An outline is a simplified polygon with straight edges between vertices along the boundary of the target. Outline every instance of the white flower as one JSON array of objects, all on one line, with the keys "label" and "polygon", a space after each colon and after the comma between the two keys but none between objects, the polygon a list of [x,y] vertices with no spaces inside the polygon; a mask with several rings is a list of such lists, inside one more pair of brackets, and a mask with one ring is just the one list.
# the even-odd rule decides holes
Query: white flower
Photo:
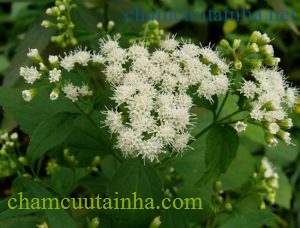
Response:
[{"label": "white flower", "polygon": [[77,101],[78,100],[79,92],[79,88],[76,86],[75,86],[70,82],[68,83],[62,87],[62,91],[65,93],[66,97],[72,101],[73,102]]},{"label": "white flower", "polygon": [[91,60],[95,63],[104,64],[106,60],[103,55],[97,53],[93,53],[91,57]]},{"label": "white flower", "polygon": [[72,53],[68,55],[67,55],[60,60],[60,66],[68,71],[70,71],[74,68],[76,61],[76,60],[73,55]]},{"label": "white flower", "polygon": [[288,107],[293,108],[295,106],[298,96],[297,94],[298,92],[296,88],[290,88],[292,87],[288,88],[287,88],[285,92],[285,101],[288,106]]},{"label": "white flower", "polygon": [[41,74],[36,68],[36,67],[31,66],[30,68],[28,67],[21,67],[20,70],[20,74],[24,79],[27,83],[32,84],[37,80],[41,78]]},{"label": "white flower", "polygon": [[124,75],[124,69],[121,64],[109,64],[111,65],[107,65],[104,71],[104,72],[106,76],[106,80],[113,85],[115,85],[120,84],[123,79]]},{"label": "white flower", "polygon": [[253,108],[250,113],[250,117],[255,120],[260,121],[263,119],[263,112],[258,108]]},{"label": "white flower", "polygon": [[179,43],[179,42],[175,40],[175,36],[171,36],[173,37],[167,37],[162,43],[162,48],[167,51],[173,51],[178,47]]},{"label": "white flower", "polygon": [[87,85],[83,84],[80,88],[78,88],[79,95],[80,94],[83,96],[89,96],[93,95],[93,91],[89,90],[89,87]]},{"label": "white flower", "polygon": [[24,100],[28,102],[31,101],[35,94],[35,92],[31,89],[29,90],[23,90],[22,92],[22,96]]},{"label": "white flower", "polygon": [[53,65],[59,63],[59,60],[58,56],[54,55],[50,55],[48,59],[49,63]]},{"label": "white flower", "polygon": [[49,96],[50,100],[55,101],[53,100],[57,100],[59,96],[59,92],[55,90],[53,90],[50,94]]},{"label": "white flower", "polygon": [[256,85],[253,81],[244,81],[244,82],[239,90],[241,94],[248,98],[249,98],[253,99],[256,93],[259,91]]},{"label": "white flower", "polygon": [[275,173],[273,168],[271,164],[265,156],[262,160],[262,166],[264,170],[264,176],[265,178],[269,178],[273,176],[274,174]]},{"label": "white flower", "polygon": [[164,152],[162,149],[162,145],[160,141],[156,138],[153,137],[147,140],[146,140],[141,144],[140,149],[138,153],[138,155],[141,155],[144,160],[146,158],[149,159],[151,162],[156,159],[158,160],[158,157],[161,153],[165,153]]},{"label": "white flower", "polygon": [[35,58],[39,57],[39,53],[38,49],[29,49],[29,53],[28,51],[27,56],[31,58]]},{"label": "white flower", "polygon": [[135,155],[137,152],[141,150],[141,146],[143,145],[142,135],[133,130],[134,129],[122,127],[119,132],[118,139],[117,147],[121,149],[125,156],[131,155]]},{"label": "white flower", "polygon": [[133,45],[129,47],[127,53],[127,57],[133,60],[135,60],[141,57],[148,57],[149,55],[149,53],[147,49],[142,45],[137,44],[133,44]]},{"label": "white flower", "polygon": [[276,123],[270,123],[268,126],[268,131],[272,134],[276,134],[280,129],[279,125]]},{"label": "white flower", "polygon": [[50,83],[59,82],[59,81],[61,77],[61,70],[60,70],[56,68],[55,68],[49,71],[49,79]]},{"label": "white flower", "polygon": [[85,49],[83,50],[79,49],[77,50],[73,53],[73,55],[74,61],[79,64],[83,66],[87,66],[87,65],[91,58],[91,56],[90,52]]},{"label": "white flower", "polygon": [[237,132],[242,132],[246,130],[247,126],[247,124],[245,122],[239,121],[235,123],[234,127]]},{"label": "white flower", "polygon": [[175,130],[170,123],[167,123],[160,126],[158,126],[156,130],[155,129],[156,135],[164,144],[168,145],[172,145],[174,141],[176,135],[176,131]]},{"label": "white flower", "polygon": [[265,33],[261,35],[261,40],[265,43],[269,43],[271,41],[269,37],[266,33]]},{"label": "white flower", "polygon": [[174,141],[172,145],[173,146],[173,150],[176,152],[182,152],[188,147],[188,143],[191,138],[191,136],[188,132],[184,132],[181,134],[177,134],[175,137]]},{"label": "white flower", "polygon": [[221,71],[226,74],[227,73],[229,72],[229,65],[226,63],[225,63],[224,59],[221,59],[219,55],[216,51],[212,50],[208,45],[208,47],[204,47],[199,50],[201,56],[211,63],[216,64]]},{"label": "white flower", "polygon": [[119,44],[116,38],[113,40],[112,38],[108,36],[107,40],[103,39],[98,40],[100,41],[100,49],[101,53],[105,55],[106,54],[110,53],[113,50],[117,48],[119,48]]},{"label": "white flower", "polygon": [[111,132],[113,133],[117,133],[121,131],[123,127],[122,120],[122,113],[116,111],[108,110],[105,112],[104,113],[106,114],[106,118],[104,122],[105,125],[109,127]]}]

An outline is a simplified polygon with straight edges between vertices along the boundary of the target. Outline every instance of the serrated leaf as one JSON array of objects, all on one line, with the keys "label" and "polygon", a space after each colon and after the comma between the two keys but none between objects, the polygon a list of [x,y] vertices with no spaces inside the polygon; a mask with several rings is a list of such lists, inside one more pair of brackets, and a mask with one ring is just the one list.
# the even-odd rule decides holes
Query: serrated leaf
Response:
[{"label": "serrated leaf", "polygon": [[273,221],[275,221],[276,217],[273,213],[265,211],[257,211],[259,212],[255,212],[241,215],[236,216],[232,216],[229,220],[220,226],[220,228],[225,228],[240,227],[255,228],[260,227],[264,225],[268,224]]},{"label": "serrated leaf", "polygon": [[42,122],[37,128],[34,132],[30,140],[27,150],[27,156],[29,164],[32,166],[37,159],[45,154],[48,150],[61,143],[68,137],[71,132],[73,128],[74,122],[76,115],[68,113],[59,113],[55,114],[48,119]]},{"label": "serrated leaf", "polygon": [[[134,202],[136,202],[136,209],[127,209],[129,205],[125,205],[124,209],[118,209],[110,210],[114,226],[115,227],[147,227],[151,223],[152,219],[158,215],[158,210],[157,206],[160,205],[163,196],[161,180],[153,168],[139,159],[129,159],[131,160],[126,160],[124,164],[118,168],[109,185],[108,194],[112,202],[114,208],[116,208],[115,199],[119,200],[119,208],[121,207],[121,198],[129,198],[131,203],[131,208],[134,208]],[[133,193],[136,193],[136,199],[141,198],[142,202],[142,206],[139,200],[135,201]],[[156,209],[145,209],[152,206]],[[146,202],[147,197],[149,201]],[[151,200],[153,203],[151,206]]]},{"label": "serrated leaf", "polygon": [[238,147],[239,141],[236,131],[229,125],[223,126],[216,126],[211,129],[207,134],[205,156],[206,172],[197,184],[197,185],[201,185],[213,179],[218,178],[221,174],[226,172],[227,169],[236,155]]}]

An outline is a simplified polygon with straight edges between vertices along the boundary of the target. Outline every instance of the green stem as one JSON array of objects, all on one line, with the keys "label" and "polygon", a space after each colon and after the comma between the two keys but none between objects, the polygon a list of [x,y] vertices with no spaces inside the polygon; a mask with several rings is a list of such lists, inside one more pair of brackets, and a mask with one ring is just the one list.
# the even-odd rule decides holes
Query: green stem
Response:
[{"label": "green stem", "polygon": [[216,223],[217,212],[216,212],[214,208],[211,214],[208,219],[207,224],[206,222],[205,228],[214,228]]},{"label": "green stem", "polygon": [[225,96],[219,109],[216,115],[215,116],[215,120],[217,120],[226,102],[228,98],[229,94],[229,92],[227,92]]}]

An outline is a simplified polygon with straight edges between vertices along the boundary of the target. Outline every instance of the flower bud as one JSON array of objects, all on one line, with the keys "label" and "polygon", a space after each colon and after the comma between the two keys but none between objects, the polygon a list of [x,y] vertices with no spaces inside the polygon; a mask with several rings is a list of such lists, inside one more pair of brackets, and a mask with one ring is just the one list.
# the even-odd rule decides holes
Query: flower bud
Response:
[{"label": "flower bud", "polygon": [[58,88],[56,88],[52,90],[49,96],[50,100],[55,101],[53,100],[57,100],[59,96],[59,92]]},{"label": "flower bud", "polygon": [[54,24],[47,20],[43,20],[41,24],[42,27],[47,28],[52,27]]},{"label": "flower bud", "polygon": [[97,228],[98,227],[100,223],[100,219],[98,217],[94,217],[96,218],[93,218],[90,224],[90,227],[93,228]]},{"label": "flower bud", "polygon": [[28,90],[23,90],[22,92],[22,96],[24,100],[29,102],[30,101],[31,101],[33,97],[37,94],[37,90],[33,88]]},{"label": "flower bud", "polygon": [[283,130],[279,130],[276,135],[284,142],[287,144],[291,144],[291,142],[290,133]]},{"label": "flower bud", "polygon": [[103,28],[103,24],[104,23],[101,22],[97,23],[96,27],[99,29],[102,29]]},{"label": "flower bud", "polygon": [[11,140],[16,141],[18,138],[18,134],[19,133],[15,132],[11,134],[10,137]]},{"label": "flower bud", "polygon": [[220,181],[217,181],[213,182],[213,188],[214,192],[219,193],[222,189],[222,182]]},{"label": "flower bud", "polygon": [[150,225],[150,227],[148,228],[158,228],[161,224],[160,216],[156,216],[158,217],[155,217]]},{"label": "flower bud", "polygon": [[110,20],[108,23],[107,28],[108,31],[114,30],[113,29],[115,25],[115,22]]},{"label": "flower bud", "polygon": [[26,157],[22,156],[21,155],[18,159],[18,160],[22,165],[26,166],[28,163]]},{"label": "flower bud", "polygon": [[232,46],[234,50],[238,49],[240,46],[241,40],[239,39],[234,39],[233,44]]},{"label": "flower bud", "polygon": [[265,133],[265,140],[267,143],[269,147],[275,147],[278,143],[278,141],[275,136],[269,133]]},{"label": "flower bud", "polygon": [[242,69],[242,62],[239,60],[237,59],[234,61],[234,65],[235,69],[239,69],[238,70]]},{"label": "flower bud", "polygon": [[223,39],[220,41],[220,46],[224,48],[229,48],[230,46],[229,42],[227,40]]},{"label": "flower bud", "polygon": [[268,56],[272,56],[273,58],[274,54],[274,50],[272,45],[263,45],[265,46],[261,46],[260,49],[263,54]]},{"label": "flower bud", "polygon": [[291,118],[287,118],[287,119],[282,120],[279,122],[279,126],[284,129],[289,129],[293,127],[293,123]]},{"label": "flower bud", "polygon": [[50,55],[48,59],[49,63],[52,65],[57,65],[59,63],[59,59],[58,56],[54,55]]},{"label": "flower bud", "polygon": [[232,204],[228,202],[227,203],[226,202],[224,206],[226,211],[232,211]]},{"label": "flower bud", "polygon": [[257,59],[252,59],[249,61],[251,65],[254,69],[259,69],[262,65],[262,61]]},{"label": "flower bud", "polygon": [[280,62],[280,58],[269,56],[267,56],[264,61],[265,61],[265,63],[269,66],[275,66]]},{"label": "flower bud", "polygon": [[259,31],[254,31],[251,35],[249,39],[250,42],[255,43],[260,39],[262,35],[261,34]]},{"label": "flower bud", "polygon": [[257,44],[255,43],[251,43],[253,44],[248,45],[246,50],[251,53],[255,53],[259,52],[259,48]]}]

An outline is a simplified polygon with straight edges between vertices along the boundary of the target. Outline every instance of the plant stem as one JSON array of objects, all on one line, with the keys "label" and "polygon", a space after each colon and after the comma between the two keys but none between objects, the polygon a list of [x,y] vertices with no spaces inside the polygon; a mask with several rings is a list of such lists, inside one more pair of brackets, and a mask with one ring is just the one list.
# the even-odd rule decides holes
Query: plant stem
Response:
[{"label": "plant stem", "polygon": [[227,92],[225,96],[219,109],[216,115],[215,114],[215,119],[216,121],[219,116],[228,98],[229,94],[229,92]]}]

